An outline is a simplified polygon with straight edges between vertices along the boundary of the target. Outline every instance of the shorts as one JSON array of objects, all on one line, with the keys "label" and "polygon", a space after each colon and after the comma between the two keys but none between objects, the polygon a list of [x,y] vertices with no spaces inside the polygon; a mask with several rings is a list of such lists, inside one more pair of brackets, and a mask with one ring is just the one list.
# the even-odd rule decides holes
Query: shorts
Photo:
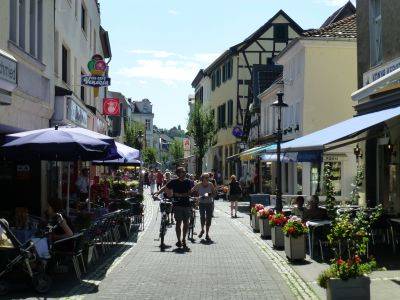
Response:
[{"label": "shorts", "polygon": [[241,195],[230,195],[229,197],[229,201],[233,202],[234,201],[240,201],[241,197]]},{"label": "shorts", "polygon": [[214,207],[214,203],[199,203],[200,218],[201,222],[202,225],[206,224],[206,225],[210,226],[211,224],[213,213]]},{"label": "shorts", "polygon": [[174,206],[173,209],[175,220],[177,222],[179,222],[183,221],[184,222],[188,222],[190,217],[191,211],[191,207],[178,206]]}]

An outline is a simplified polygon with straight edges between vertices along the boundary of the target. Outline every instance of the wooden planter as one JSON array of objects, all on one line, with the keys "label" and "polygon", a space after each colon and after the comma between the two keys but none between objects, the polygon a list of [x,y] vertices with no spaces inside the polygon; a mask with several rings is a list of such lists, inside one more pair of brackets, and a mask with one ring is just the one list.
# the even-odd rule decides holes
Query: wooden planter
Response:
[{"label": "wooden planter", "polygon": [[259,217],[255,215],[251,215],[251,227],[252,227],[254,232],[259,232],[260,229],[259,224]]},{"label": "wooden planter", "polygon": [[340,300],[344,299],[361,300],[370,300],[370,278],[366,276],[362,276],[364,277],[359,277],[346,280],[336,279],[329,279],[327,283],[327,300]]},{"label": "wooden planter", "polygon": [[284,236],[283,231],[281,226],[275,226],[271,228],[271,237],[273,245],[276,248],[283,248],[284,246]]},{"label": "wooden planter", "polygon": [[304,260],[306,257],[306,246],[305,237],[306,236],[302,235],[296,238],[289,236],[284,235],[284,243],[285,253],[288,259],[291,260]]},{"label": "wooden planter", "polygon": [[271,226],[269,224],[269,220],[266,218],[259,218],[259,223],[260,233],[262,238],[267,238],[271,237]]}]

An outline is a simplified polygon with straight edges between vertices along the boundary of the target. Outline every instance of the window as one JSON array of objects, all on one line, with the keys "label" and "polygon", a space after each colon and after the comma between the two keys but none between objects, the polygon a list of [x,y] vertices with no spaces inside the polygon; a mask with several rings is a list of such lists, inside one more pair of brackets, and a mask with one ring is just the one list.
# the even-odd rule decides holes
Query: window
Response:
[{"label": "window", "polygon": [[212,86],[212,91],[214,91],[216,86],[215,81],[215,73],[213,72],[211,76]]},{"label": "window", "polygon": [[195,94],[195,102],[198,103],[202,104],[203,102],[203,87],[199,87],[201,88],[197,90]]},{"label": "window", "polygon": [[[80,96],[81,100],[85,103],[85,86],[83,85],[81,85],[80,90]],[[85,75],[85,74],[82,70],[81,72],[81,76]]]},{"label": "window", "polygon": [[19,17],[19,22],[18,26],[19,30],[18,29],[19,37],[18,42],[20,48],[25,49],[25,28],[26,8],[26,4],[25,0],[19,0],[19,9],[18,13]]},{"label": "window", "polygon": [[29,17],[29,51],[31,55],[36,56],[36,8],[36,0],[30,0]]},{"label": "window", "polygon": [[378,64],[382,61],[382,27],[381,4],[381,0],[370,0],[370,57],[371,55],[370,62],[371,66],[374,66]]},{"label": "window", "polygon": [[87,25],[87,14],[86,9],[83,3],[82,2],[81,9],[81,26],[82,30],[86,33]]},{"label": "window", "polygon": [[151,128],[151,120],[150,119],[146,119],[145,122],[145,124],[146,130],[150,130]]},{"label": "window", "polygon": [[233,122],[233,100],[229,100],[228,103],[228,113],[227,124],[228,126],[232,126]]},{"label": "window", "polygon": [[320,169],[319,163],[312,163],[311,166],[310,173],[311,171],[310,178],[310,189],[311,195],[315,195],[317,191],[319,182],[319,167]]},{"label": "window", "polygon": [[62,62],[62,79],[65,83],[69,83],[69,52],[67,48],[63,45],[62,46]]},{"label": "window", "polygon": [[18,11],[17,1],[13,0],[10,0],[10,15],[9,34],[9,39],[15,43],[17,42],[17,9]]},{"label": "window", "polygon": [[218,88],[221,84],[221,70],[219,67],[216,71],[216,85]]},{"label": "window", "polygon": [[54,35],[54,72],[57,77],[59,74],[59,35],[58,31],[55,30]]},{"label": "window", "polygon": [[224,105],[219,106],[217,110],[218,116],[217,125],[218,129],[225,128],[226,126],[226,104],[222,104]]},{"label": "window", "polygon": [[277,42],[282,42],[286,43],[288,40],[288,25],[286,24],[275,24],[274,27],[274,41]]}]

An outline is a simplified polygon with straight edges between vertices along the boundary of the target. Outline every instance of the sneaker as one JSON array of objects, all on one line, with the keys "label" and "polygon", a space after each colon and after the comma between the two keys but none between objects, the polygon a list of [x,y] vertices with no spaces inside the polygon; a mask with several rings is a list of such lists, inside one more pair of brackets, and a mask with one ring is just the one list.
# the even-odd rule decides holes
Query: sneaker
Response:
[{"label": "sneaker", "polygon": [[190,249],[186,244],[186,242],[183,242],[182,245],[183,250],[187,252],[191,251],[190,250]]},{"label": "sneaker", "polygon": [[204,230],[201,230],[201,231],[198,236],[200,238],[203,236],[204,232]]},{"label": "sneaker", "polygon": [[205,238],[206,241],[210,242],[211,240],[211,239],[208,234]]},{"label": "sneaker", "polygon": [[182,245],[181,241],[178,241],[176,244],[177,247],[180,248],[182,247]]}]

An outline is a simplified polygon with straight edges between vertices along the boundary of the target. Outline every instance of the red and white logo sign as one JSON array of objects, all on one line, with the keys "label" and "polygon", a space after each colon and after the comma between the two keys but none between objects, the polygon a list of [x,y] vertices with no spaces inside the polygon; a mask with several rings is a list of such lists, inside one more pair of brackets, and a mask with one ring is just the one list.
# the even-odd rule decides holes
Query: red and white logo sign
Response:
[{"label": "red and white logo sign", "polygon": [[119,116],[120,114],[120,110],[119,99],[117,98],[104,98],[103,103],[103,115],[115,116]]}]

